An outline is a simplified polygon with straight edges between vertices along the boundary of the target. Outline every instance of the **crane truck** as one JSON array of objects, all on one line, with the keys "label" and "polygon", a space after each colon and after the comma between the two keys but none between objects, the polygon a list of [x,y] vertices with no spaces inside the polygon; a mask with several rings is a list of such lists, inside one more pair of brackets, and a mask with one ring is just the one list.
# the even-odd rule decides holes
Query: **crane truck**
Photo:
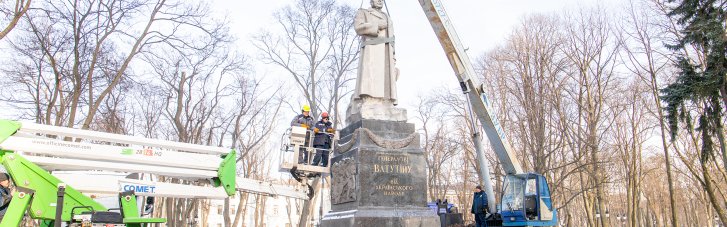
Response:
[{"label": "crane truck", "polygon": [[[488,197],[489,209],[492,218],[502,222],[502,226],[557,226],[557,212],[552,203],[548,184],[545,177],[541,174],[524,172],[511,147],[494,111],[483,87],[476,77],[475,71],[455,30],[440,0],[418,0],[432,27],[452,67],[469,104],[468,111],[473,132],[472,138],[477,155],[477,161],[479,165],[480,180],[485,187],[485,191]],[[487,161],[485,159],[481,135],[474,119],[479,121],[506,175],[503,182],[502,196],[498,210],[496,205]]]}]

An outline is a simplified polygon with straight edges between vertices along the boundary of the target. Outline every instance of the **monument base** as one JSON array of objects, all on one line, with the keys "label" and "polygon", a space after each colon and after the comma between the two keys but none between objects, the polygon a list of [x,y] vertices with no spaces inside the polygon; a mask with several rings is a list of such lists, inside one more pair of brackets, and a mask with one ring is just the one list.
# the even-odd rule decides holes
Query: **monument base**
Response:
[{"label": "monument base", "polygon": [[341,139],[335,149],[336,156],[331,160],[331,211],[322,218],[321,226],[383,226],[400,227],[439,226],[439,218],[434,211],[427,208],[427,176],[425,155],[420,147],[419,134],[415,132],[414,124],[398,121],[362,119],[349,125],[341,131]]},{"label": "monument base", "polygon": [[347,109],[347,114],[346,123],[350,125],[363,119],[401,122],[405,123],[407,120],[407,114],[406,109],[395,107],[391,101],[378,98],[363,97],[361,98],[352,100]]},{"label": "monument base", "polygon": [[433,213],[430,209],[422,208],[410,208],[405,210],[393,209],[360,208],[356,210],[337,212],[331,212],[325,215],[322,220],[321,226],[349,226],[353,227],[386,226],[395,226],[420,227],[439,226],[440,222],[439,217],[433,214]]}]

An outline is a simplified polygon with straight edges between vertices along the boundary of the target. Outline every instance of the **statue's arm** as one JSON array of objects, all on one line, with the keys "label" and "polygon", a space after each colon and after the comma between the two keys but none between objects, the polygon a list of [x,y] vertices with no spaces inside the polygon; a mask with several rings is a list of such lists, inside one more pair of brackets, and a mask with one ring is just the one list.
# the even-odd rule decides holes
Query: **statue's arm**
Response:
[{"label": "statue's arm", "polygon": [[377,25],[366,20],[366,13],[364,9],[359,9],[356,13],[356,15],[354,19],[354,28],[357,34],[363,36],[374,36],[374,37],[378,35],[378,32]]}]

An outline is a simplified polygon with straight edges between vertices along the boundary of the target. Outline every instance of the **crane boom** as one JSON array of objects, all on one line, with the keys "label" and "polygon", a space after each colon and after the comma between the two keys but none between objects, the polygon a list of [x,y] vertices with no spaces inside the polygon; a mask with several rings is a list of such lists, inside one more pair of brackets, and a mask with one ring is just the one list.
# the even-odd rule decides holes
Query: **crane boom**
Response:
[{"label": "crane boom", "polygon": [[[470,110],[475,113],[485,132],[504,170],[508,174],[519,174],[523,173],[522,168],[514,153],[493,109],[486,93],[480,86],[479,82],[475,76],[474,69],[467,55],[451,22],[439,0],[419,0],[422,7],[438,39],[444,50],[448,60],[453,68],[463,90],[468,95],[470,106]],[[482,152],[481,148],[478,152]]]}]

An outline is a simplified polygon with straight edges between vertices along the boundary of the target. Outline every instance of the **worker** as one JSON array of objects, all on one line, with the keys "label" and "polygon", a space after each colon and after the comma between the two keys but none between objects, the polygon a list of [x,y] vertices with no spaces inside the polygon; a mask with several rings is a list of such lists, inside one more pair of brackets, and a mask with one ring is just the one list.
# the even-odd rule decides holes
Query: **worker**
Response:
[{"label": "worker", "polygon": [[10,178],[8,174],[6,173],[0,173],[0,221],[3,218],[9,206],[12,197],[11,192],[9,188],[10,184]]},{"label": "worker", "polygon": [[154,202],[155,198],[152,196],[148,196],[150,197],[146,197],[146,203],[144,207],[144,212],[143,210],[142,215],[151,215],[153,211],[154,206]]},{"label": "worker", "polygon": [[296,116],[291,122],[291,127],[296,126],[306,128],[307,132],[306,133],[306,139],[304,147],[301,147],[299,157],[299,164],[304,164],[302,163],[308,164],[308,152],[306,148],[309,144],[310,131],[314,124],[314,119],[310,115],[311,110],[310,106],[306,104],[307,105],[303,105],[301,109],[302,113]]},{"label": "worker", "polygon": [[316,123],[314,128],[315,136],[313,142],[313,146],[316,150],[316,152],[311,165],[317,166],[320,162],[323,167],[326,167],[328,163],[329,152],[331,147],[332,141],[332,134],[334,130],[330,121],[329,115],[327,112],[323,112],[321,116],[321,120]]},{"label": "worker", "polygon": [[487,227],[486,218],[487,207],[488,201],[486,193],[482,189],[480,185],[476,186],[472,204],[471,212],[475,217],[476,227]]}]

